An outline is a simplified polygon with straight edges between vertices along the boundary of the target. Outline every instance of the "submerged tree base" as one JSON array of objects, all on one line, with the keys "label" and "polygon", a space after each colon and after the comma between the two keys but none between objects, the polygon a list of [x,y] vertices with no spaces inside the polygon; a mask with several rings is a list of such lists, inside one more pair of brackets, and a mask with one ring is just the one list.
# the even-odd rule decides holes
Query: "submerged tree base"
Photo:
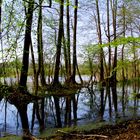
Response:
[{"label": "submerged tree base", "polygon": [[78,89],[81,89],[82,85],[80,84],[67,84],[69,85],[65,84],[63,85],[55,85],[57,86],[51,85],[47,86],[47,89],[45,90],[47,90],[49,95],[55,95],[64,96],[76,94]]}]

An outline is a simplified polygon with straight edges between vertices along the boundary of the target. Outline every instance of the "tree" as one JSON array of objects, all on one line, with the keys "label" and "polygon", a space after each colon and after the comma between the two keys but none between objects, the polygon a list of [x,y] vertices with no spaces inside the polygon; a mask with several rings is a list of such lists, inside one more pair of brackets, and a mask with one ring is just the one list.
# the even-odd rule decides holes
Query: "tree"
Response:
[{"label": "tree", "polygon": [[[31,0],[28,4],[28,10],[26,14],[26,19],[25,36],[24,42],[23,57],[22,66],[20,79],[19,86],[20,91],[23,95],[24,94],[28,92],[24,91],[24,88],[26,88],[27,79],[28,73],[29,57],[29,48],[31,44],[31,36],[32,22],[34,6],[34,0]],[[22,103],[24,102],[19,103],[18,99],[17,99],[16,104],[20,104],[15,106],[17,107],[17,108],[19,112],[22,124],[23,132],[24,134],[29,135],[30,135],[28,120],[27,111],[27,104],[26,102]]]},{"label": "tree", "polygon": [[109,54],[108,61],[108,69],[107,76],[110,76],[111,68],[111,48],[110,44],[111,40],[110,31],[110,12],[109,7],[110,5],[109,0],[107,0],[107,36],[109,45],[108,48],[108,54],[109,52],[108,56]]},{"label": "tree", "polygon": [[100,82],[103,82],[104,78],[104,67],[103,62],[104,54],[102,46],[101,48],[102,42],[102,37],[101,28],[100,15],[99,7],[98,0],[96,0],[96,5],[97,19],[97,31],[99,42],[99,47],[101,47],[100,50]]},{"label": "tree", "polygon": [[[122,9],[123,23],[123,36],[125,39],[126,34],[125,36],[126,32],[126,9],[124,3],[123,4]],[[122,62],[124,62],[124,49],[125,45],[123,45],[122,48]],[[124,67],[122,67],[122,76],[124,82],[125,80],[125,76]]]},{"label": "tree", "polygon": [[77,61],[76,46],[76,43],[77,39],[76,41],[77,37],[77,14],[78,4],[78,0],[75,0],[74,15],[74,22],[73,37],[73,69],[71,79],[71,81],[74,85],[76,82],[75,77],[76,73]]},{"label": "tree", "polygon": [[37,44],[38,48],[38,65],[37,78],[37,80],[40,73],[40,77],[42,86],[45,86],[46,84],[45,77],[44,66],[44,62],[43,47],[42,32],[42,4],[43,0],[39,0],[39,6],[38,21],[37,34],[38,46]]},{"label": "tree", "polygon": [[54,76],[53,85],[57,85],[55,86],[59,85],[59,77],[60,63],[61,49],[62,44],[60,43],[62,43],[63,31],[63,14],[64,4],[64,0],[60,0],[60,6],[59,21],[59,26],[58,37],[57,44],[56,48],[57,46],[56,55],[55,65]]},{"label": "tree", "polygon": [[[115,41],[117,38],[117,27],[116,29],[117,25],[117,20],[116,22],[117,14],[117,0],[112,0],[110,1],[111,3],[112,16],[113,24],[113,38],[114,36],[113,40]],[[117,80],[116,77],[117,73],[115,69],[117,66],[117,47],[116,45],[114,52],[113,68],[112,77],[112,82],[114,85],[115,87],[116,85]]]},{"label": "tree", "polygon": [[22,65],[20,79],[19,85],[21,89],[22,88],[26,87],[28,73],[29,59],[29,50],[31,43],[31,37],[32,21],[33,16],[34,4],[34,0],[31,0],[28,5],[28,10],[26,14],[26,21],[25,34],[24,45],[23,54]]},{"label": "tree", "polygon": [[2,34],[2,0],[0,0],[0,43],[1,47],[2,59],[2,70],[3,68],[2,72],[3,70],[2,74],[4,78],[4,83],[6,83],[5,78],[5,67],[4,56],[3,47]]},{"label": "tree", "polygon": [[66,10],[67,18],[67,46],[68,60],[68,82],[69,82],[71,74],[71,59],[70,46],[70,21],[69,8],[69,3],[70,5],[69,0],[67,0],[67,12]]},{"label": "tree", "polygon": [[66,76],[66,80],[67,80],[69,76],[68,63],[68,50],[66,45],[66,41],[64,31],[64,26],[63,28],[63,32],[62,30],[63,34],[63,44],[64,56],[65,66]]}]

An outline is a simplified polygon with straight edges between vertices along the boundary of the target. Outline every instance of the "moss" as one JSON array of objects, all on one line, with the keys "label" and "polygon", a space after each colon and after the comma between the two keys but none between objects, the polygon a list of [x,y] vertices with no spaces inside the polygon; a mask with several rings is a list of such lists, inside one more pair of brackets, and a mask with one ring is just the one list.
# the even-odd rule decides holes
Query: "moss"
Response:
[{"label": "moss", "polygon": [[61,135],[58,130],[63,131],[61,132],[72,133],[82,133],[86,132],[87,133],[94,129],[97,129],[102,127],[108,124],[109,123],[102,122],[98,122],[100,123],[90,123],[86,125],[79,126],[75,126],[62,128],[54,128],[45,130],[39,137],[42,138],[46,137],[44,138],[50,138]]},{"label": "moss", "polygon": [[48,129],[42,132],[39,137],[43,138],[44,137],[50,137],[55,136],[58,129],[59,128],[50,128],[52,129]]},{"label": "moss", "polygon": [[22,137],[18,136],[14,136],[10,135],[12,136],[7,136],[0,138],[0,140],[22,140]]},{"label": "moss", "polygon": [[51,95],[62,96],[67,96],[77,94],[78,89],[81,89],[82,86],[80,84],[78,85],[65,85],[67,84],[63,85],[59,88],[54,88],[51,84],[47,89],[47,94],[51,96]]},{"label": "moss", "polygon": [[111,137],[113,136],[117,136],[115,135],[118,134],[124,133],[125,135],[125,131],[131,132],[133,129],[135,133],[135,129],[133,128],[136,128],[138,133],[137,135],[139,136],[139,120],[137,120],[131,121],[133,120],[123,121],[124,120],[120,121],[115,124],[101,122],[97,123],[92,123],[85,125],[77,127],[63,128],[57,129],[53,129],[50,131],[48,130],[41,135],[40,138],[45,138],[46,140],[49,139],[49,140],[52,139],[54,140],[65,139],[66,135],[69,139],[67,140],[73,140],[75,139],[75,135],[72,137],[71,133],[72,134],[79,134],[80,138],[77,140],[79,140],[84,137],[81,135],[92,134],[103,135]]}]

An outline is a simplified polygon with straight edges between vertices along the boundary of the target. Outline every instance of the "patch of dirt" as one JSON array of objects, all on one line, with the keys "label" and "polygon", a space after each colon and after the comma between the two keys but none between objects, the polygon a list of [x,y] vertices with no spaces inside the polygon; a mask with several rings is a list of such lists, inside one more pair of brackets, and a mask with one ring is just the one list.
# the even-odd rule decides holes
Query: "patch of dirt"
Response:
[{"label": "patch of dirt", "polygon": [[51,140],[140,140],[140,120],[137,120],[133,121],[128,121],[115,125],[107,125],[98,129],[91,130],[90,132],[82,131],[84,132],[73,132],[69,133],[61,131],[55,136],[54,136],[48,139]]}]

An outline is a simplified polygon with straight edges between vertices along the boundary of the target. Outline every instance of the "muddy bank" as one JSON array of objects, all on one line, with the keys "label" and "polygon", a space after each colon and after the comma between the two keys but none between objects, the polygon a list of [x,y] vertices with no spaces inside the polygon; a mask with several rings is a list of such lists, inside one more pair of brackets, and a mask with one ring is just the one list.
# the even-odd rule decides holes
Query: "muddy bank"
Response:
[{"label": "muddy bank", "polygon": [[[56,133],[48,137],[47,135],[45,136],[34,137],[29,137],[25,140],[29,139],[30,140],[140,140],[140,120],[131,120],[123,122],[122,122],[116,125],[106,125],[97,129],[93,129],[89,131],[85,130],[81,131],[66,131],[62,129],[60,129],[56,130]],[[5,136],[7,137],[0,138],[1,139],[6,140],[10,140],[14,138],[16,140],[22,140],[22,137],[21,137]]]},{"label": "muddy bank", "polygon": [[87,132],[85,129],[85,131],[77,132],[79,131],[67,132],[60,130],[60,131],[58,130],[56,135],[55,135],[51,137],[47,138],[47,140],[139,140],[140,138],[140,120],[135,120],[133,121],[128,121],[122,122],[116,125],[107,125],[102,127],[98,129],[94,129],[90,131]]}]

